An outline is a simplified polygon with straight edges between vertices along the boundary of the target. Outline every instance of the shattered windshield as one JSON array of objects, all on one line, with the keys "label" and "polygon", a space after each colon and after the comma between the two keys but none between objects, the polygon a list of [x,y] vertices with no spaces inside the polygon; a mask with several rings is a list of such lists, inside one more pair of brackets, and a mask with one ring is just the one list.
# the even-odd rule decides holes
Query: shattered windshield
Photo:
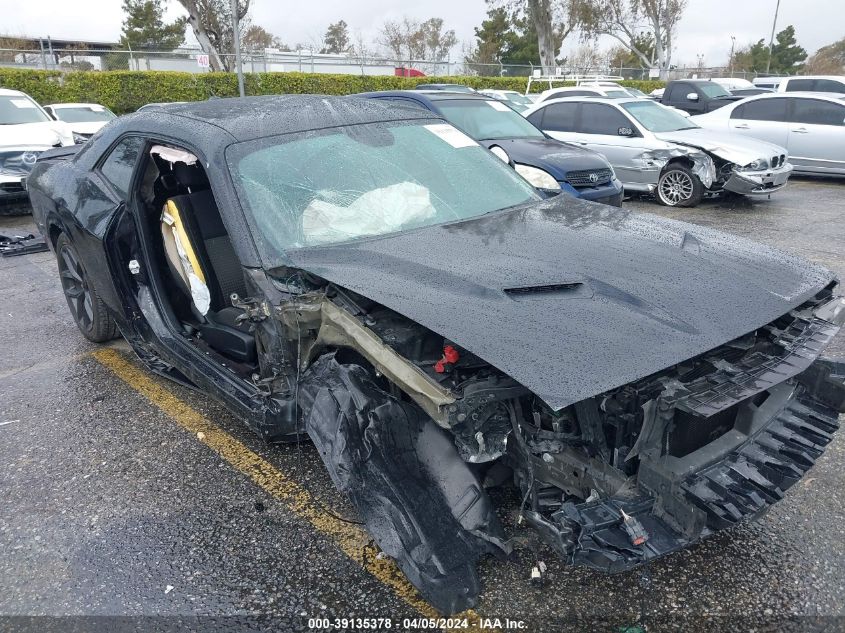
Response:
[{"label": "shattered windshield", "polygon": [[464,131],[476,140],[490,140],[510,138],[522,138],[527,137],[544,138],[543,133],[522,116],[500,100],[463,99],[437,101],[437,108],[444,117],[454,125]]},{"label": "shattered windshield", "polygon": [[621,103],[622,107],[646,129],[655,133],[668,132],[698,128],[699,126],[686,117],[674,110],[650,101],[643,100]]},{"label": "shattered windshield", "polygon": [[534,189],[514,171],[453,126],[440,122],[405,121],[357,125],[265,138],[236,144],[227,149],[227,159],[239,199],[247,212],[259,243],[271,265],[283,263],[285,249],[333,243],[469,218],[540,198]]},{"label": "shattered windshield", "polygon": [[41,110],[33,100],[24,95],[16,95],[12,96],[0,96],[0,125],[9,125],[35,123],[50,121],[49,117]]}]

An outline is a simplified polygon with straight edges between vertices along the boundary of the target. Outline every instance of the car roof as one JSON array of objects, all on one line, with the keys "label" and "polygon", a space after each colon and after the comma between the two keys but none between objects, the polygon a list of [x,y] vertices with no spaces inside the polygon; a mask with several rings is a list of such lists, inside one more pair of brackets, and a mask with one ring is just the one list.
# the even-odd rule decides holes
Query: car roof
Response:
[{"label": "car roof", "polygon": [[834,80],[845,81],[845,75],[799,75],[795,76],[787,77],[783,77],[780,79],[827,79]]},{"label": "car roof", "polygon": [[375,91],[375,92],[361,93],[355,96],[371,98],[384,97],[407,97],[422,101],[434,102],[438,101],[455,100],[466,100],[497,101],[488,94],[477,92],[472,93],[456,91],[432,90],[421,90],[415,89],[412,90]]},{"label": "car roof", "polygon": [[605,97],[600,96],[596,97],[588,96],[572,96],[546,100],[535,105],[540,106],[562,102],[603,103],[613,105],[617,105],[630,102],[641,103],[649,100],[633,97],[623,97],[619,98]]},{"label": "car roof", "polygon": [[676,82],[680,82],[698,84],[706,84],[719,83],[716,81],[712,81],[709,79],[678,79],[672,81]]},{"label": "car roof", "polygon": [[4,88],[0,88],[0,96],[30,96],[25,93],[20,91],[9,89]]},{"label": "car roof", "polygon": [[[322,129],[341,126],[408,119],[407,109],[401,110],[376,101],[346,96],[306,95],[270,95],[266,96],[223,98],[177,104],[164,104],[124,117],[123,126],[131,128],[134,122],[142,122],[166,129],[169,124],[189,136],[196,136],[191,129],[201,122],[226,132],[236,141],[249,140],[283,134]],[[431,114],[419,118],[431,118]]]},{"label": "car roof", "polygon": [[748,99],[772,98],[792,98],[790,97],[803,98],[822,99],[837,102],[845,101],[845,93],[809,91],[791,91],[787,92],[767,92],[756,95],[749,96]]}]

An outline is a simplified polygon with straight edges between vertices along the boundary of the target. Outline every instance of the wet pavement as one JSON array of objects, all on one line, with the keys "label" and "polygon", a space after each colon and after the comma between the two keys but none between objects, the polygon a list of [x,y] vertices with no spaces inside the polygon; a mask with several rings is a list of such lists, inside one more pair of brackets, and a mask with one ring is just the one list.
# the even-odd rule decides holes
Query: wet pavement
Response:
[{"label": "wet pavement", "polygon": [[[393,629],[402,630],[402,618],[421,617],[416,602],[348,555],[349,545],[281,497],[256,484],[235,461],[215,450],[91,354],[98,349],[77,332],[60,291],[52,253],[0,260],[0,440],[0,616],[144,616],[133,622],[142,629],[167,628],[198,615],[197,628],[308,630],[309,618],[393,618]],[[613,630],[646,614],[651,630],[749,630],[845,630],[845,438],[838,436],[815,466],[761,521],[719,534],[703,543],[649,565],[649,569],[610,576],[565,566],[544,548],[522,547],[512,561],[485,560],[479,565],[484,589],[475,617],[521,620],[524,630]],[[722,229],[792,251],[831,268],[845,279],[845,182],[798,179],[770,200],[714,199],[694,209],[670,210],[646,200],[627,200],[624,206]],[[268,447],[222,407],[194,392],[149,376],[191,410],[260,457],[310,495],[313,513],[329,511],[354,520],[353,512],[336,493],[311,445]],[[117,620],[33,620],[0,618],[0,630],[62,630],[82,621],[82,630],[115,628]],[[546,583],[538,589],[529,582],[530,569],[537,557],[548,565]],[[33,228],[28,217],[0,218],[0,233]],[[513,525],[513,511],[502,511],[513,536],[529,534]],[[830,351],[845,357],[845,336],[838,337]]]}]

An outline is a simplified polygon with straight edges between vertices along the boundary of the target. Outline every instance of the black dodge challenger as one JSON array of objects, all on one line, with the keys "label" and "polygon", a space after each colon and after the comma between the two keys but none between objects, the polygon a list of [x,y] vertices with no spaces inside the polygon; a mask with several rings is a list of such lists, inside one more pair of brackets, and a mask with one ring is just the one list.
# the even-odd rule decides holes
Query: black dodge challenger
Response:
[{"label": "black dodge challenger", "polygon": [[[56,254],[62,288],[82,335],[99,343],[122,334],[148,368],[223,401],[267,441],[293,441],[308,434],[339,489],[350,498],[373,537],[429,601],[444,613],[472,606],[479,592],[475,563],[484,552],[507,556],[512,548],[491,497],[517,500],[513,513],[567,561],[611,572],[627,569],[763,513],[812,467],[838,427],[838,413],[845,410],[845,366],[819,355],[845,321],[845,304],[832,273],[797,257],[717,231],[561,196],[545,199],[504,163],[434,114],[354,98],[282,95],[165,106],[119,118],[82,146],[45,152],[27,181],[35,218]],[[513,486],[514,494],[488,495],[495,486]]]}]

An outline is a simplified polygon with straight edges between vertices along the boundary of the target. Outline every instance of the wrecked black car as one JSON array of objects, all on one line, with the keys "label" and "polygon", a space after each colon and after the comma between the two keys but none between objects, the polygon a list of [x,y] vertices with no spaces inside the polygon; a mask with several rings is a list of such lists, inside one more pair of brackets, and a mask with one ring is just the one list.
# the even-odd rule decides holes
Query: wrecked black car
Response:
[{"label": "wrecked black car", "polygon": [[845,320],[845,305],[830,271],[759,244],[699,227],[560,196],[546,200],[501,161],[437,116],[351,97],[281,96],[174,105],[122,117],[81,147],[43,153],[28,180],[35,219],[57,256],[61,284],[80,331],[93,342],[123,335],[149,369],[219,398],[265,438],[273,443],[310,435],[338,488],[350,498],[375,540],[436,608],[454,613],[474,604],[480,589],[474,565],[484,553],[507,555],[511,550],[488,488],[513,484],[519,507],[514,512],[567,562],[612,572],[633,567],[762,513],[812,466],[831,439],[845,404],[845,367],[819,356]]}]

